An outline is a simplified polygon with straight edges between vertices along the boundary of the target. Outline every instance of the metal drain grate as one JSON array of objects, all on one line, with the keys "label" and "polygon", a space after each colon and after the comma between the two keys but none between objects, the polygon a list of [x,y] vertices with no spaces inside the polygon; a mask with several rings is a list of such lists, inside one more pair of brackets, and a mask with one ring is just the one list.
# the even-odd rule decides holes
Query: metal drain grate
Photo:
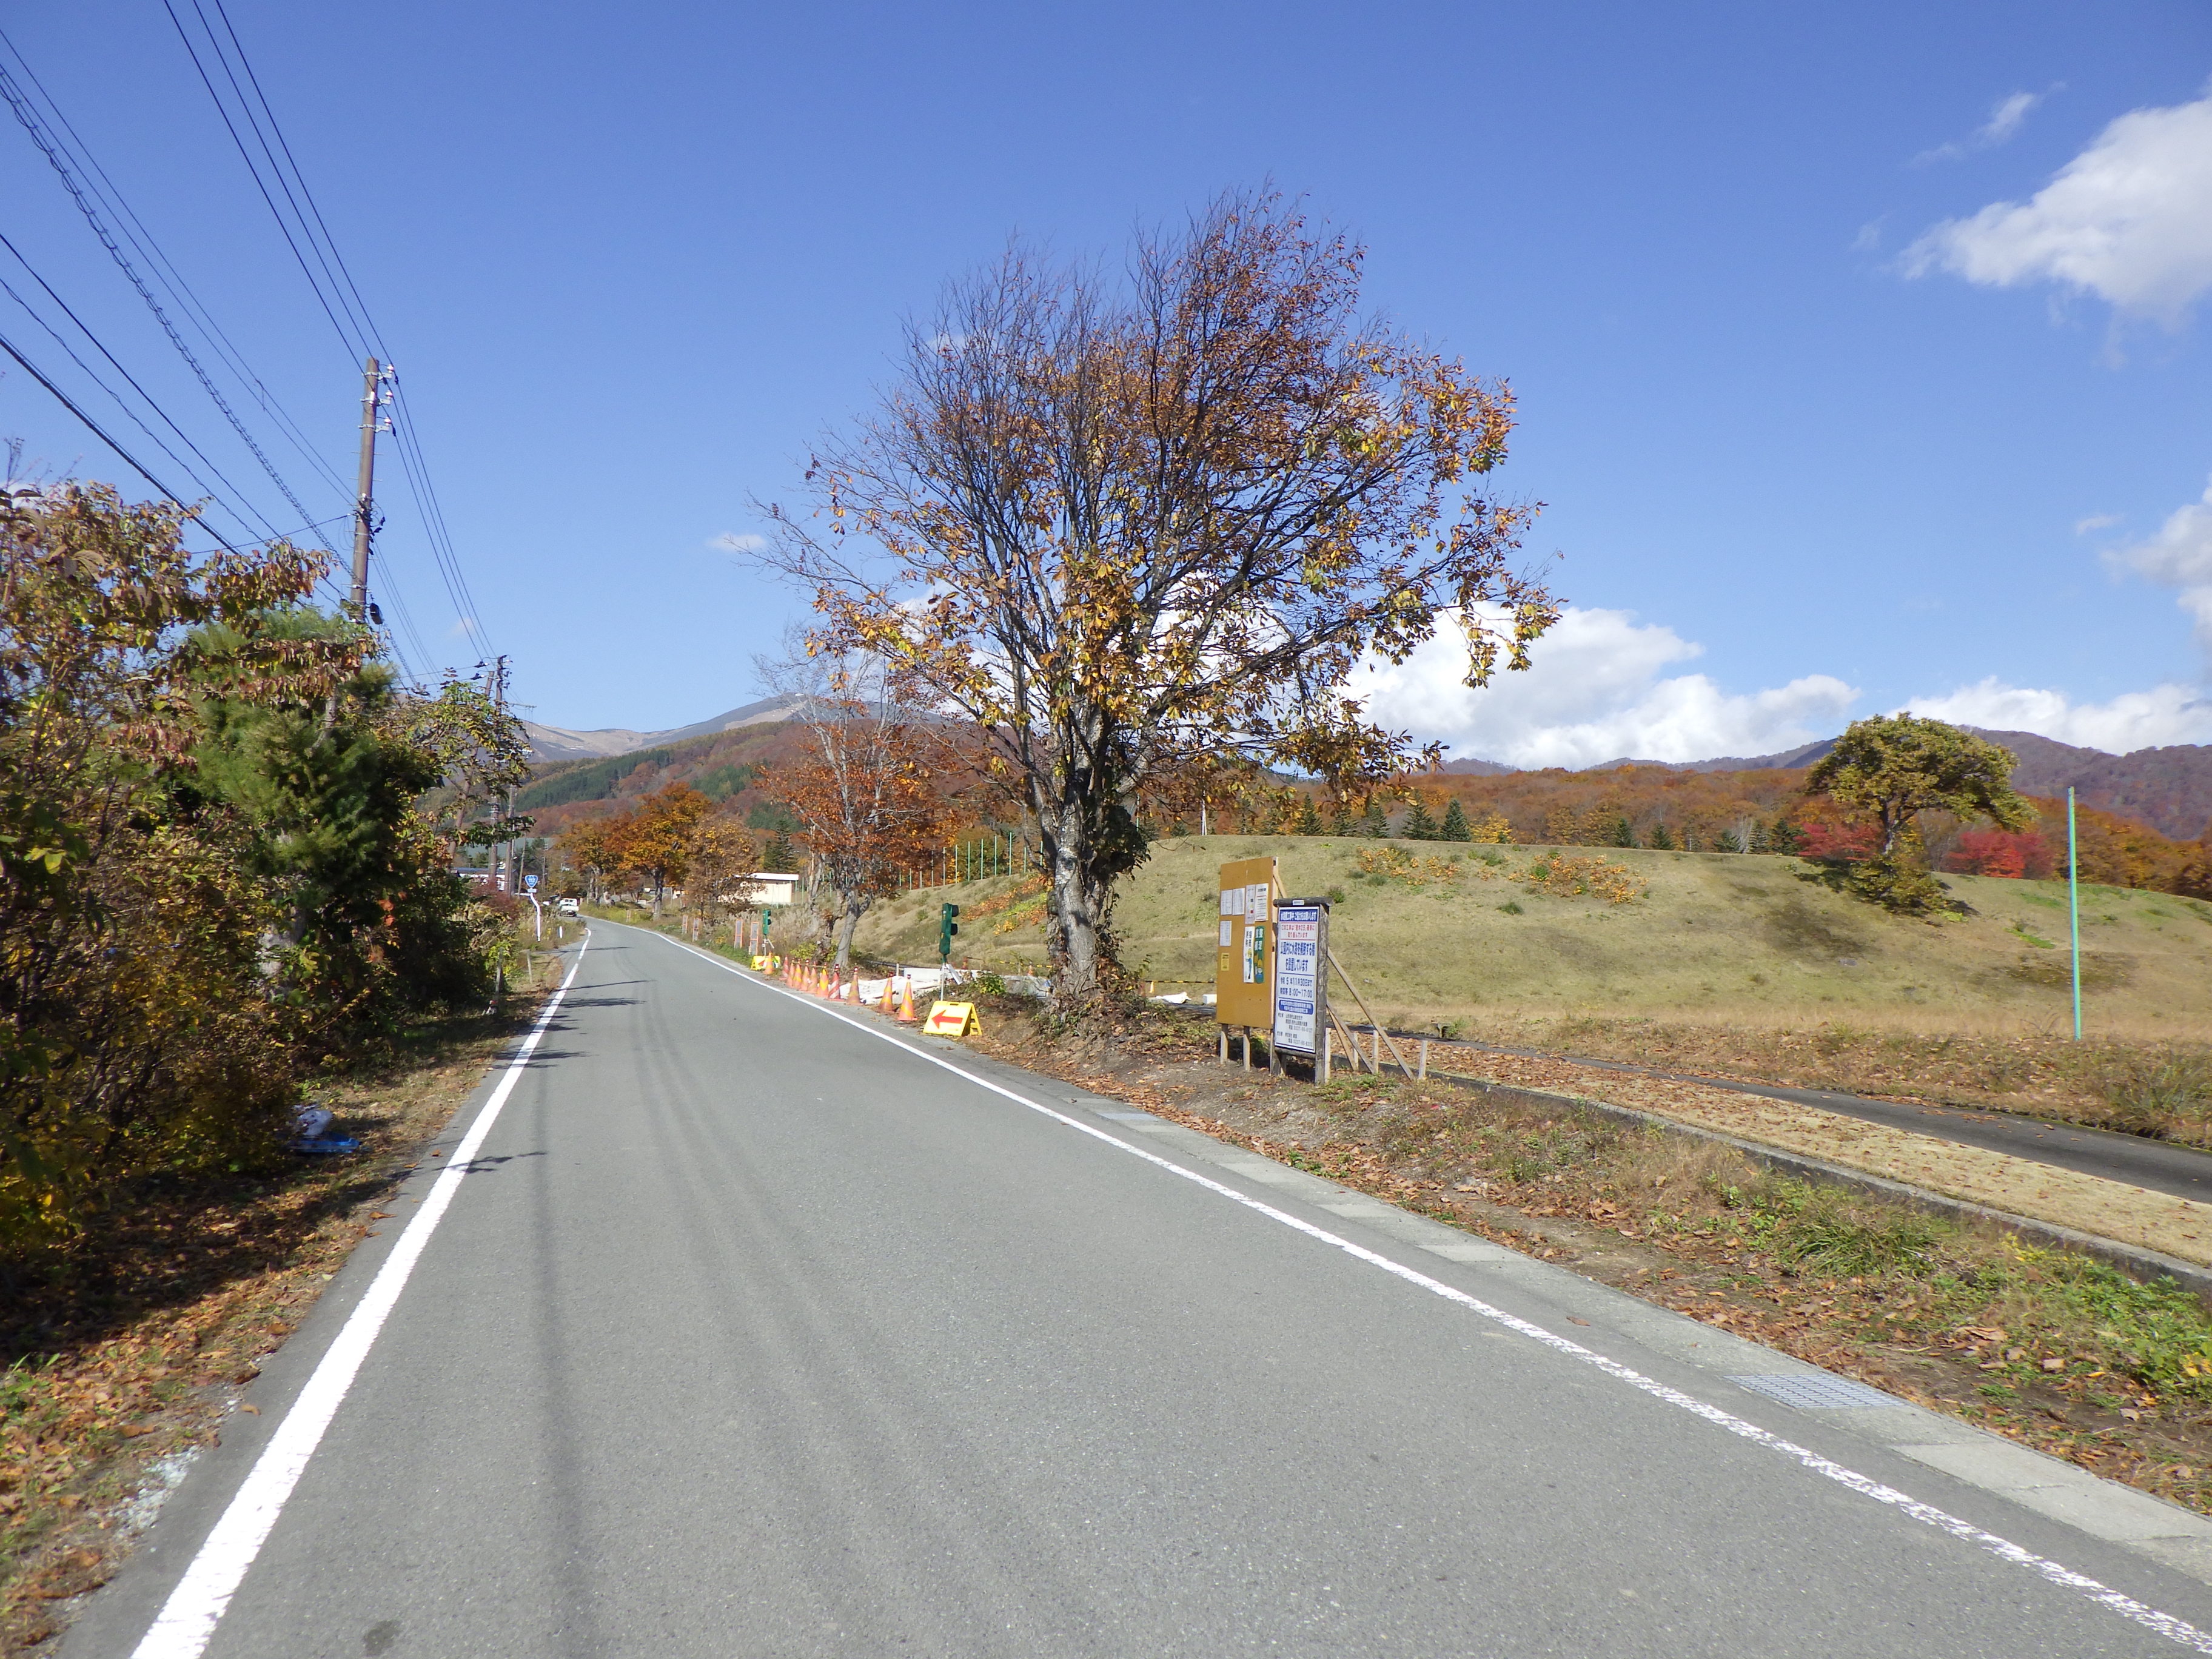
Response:
[{"label": "metal drain grate", "polygon": [[1792,1407],[1811,1410],[1895,1408],[1905,1403],[1878,1390],[1850,1380],[1823,1373],[1795,1373],[1733,1376],[1727,1380]]}]

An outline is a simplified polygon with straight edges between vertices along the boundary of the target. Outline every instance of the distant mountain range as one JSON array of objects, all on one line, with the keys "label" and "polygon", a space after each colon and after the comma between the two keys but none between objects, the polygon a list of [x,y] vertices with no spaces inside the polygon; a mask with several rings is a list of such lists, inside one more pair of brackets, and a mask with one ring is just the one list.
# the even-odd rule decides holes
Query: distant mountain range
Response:
[{"label": "distant mountain range", "polygon": [[[2140,750],[2124,756],[2063,744],[2028,732],[1969,728],[2012,750],[2019,759],[2012,782],[2024,794],[2059,797],[2071,786],[2084,804],[2125,817],[2179,839],[2196,839],[2212,829],[2212,745],[2176,745]],[[1775,754],[1676,763],[1621,757],[1577,770],[1601,771],[1630,766],[1711,773],[1809,768],[1833,748],[1835,739],[1825,739]],[[1445,771],[1495,776],[1516,769],[1497,763],[1470,759],[1447,763]]]},{"label": "distant mountain range", "polygon": [[[2179,839],[2196,839],[2212,830],[2212,745],[2171,745],[2118,756],[2021,732],[1981,731],[1979,734],[2011,749],[2019,758],[2013,784],[2025,794],[2060,797],[2071,786],[2084,804],[2125,817]],[[804,708],[805,698],[794,696],[759,700],[693,725],[646,733],[617,727],[577,731],[524,721],[534,758],[541,763],[603,758],[792,718]],[[1634,766],[1708,773],[1808,768],[1834,747],[1832,738],[1773,754],[1674,763],[1622,757],[1576,770],[1592,772]],[[1473,775],[1499,775],[1522,769],[1492,761],[1465,757],[1445,763],[1444,771]]]},{"label": "distant mountain range", "polygon": [[532,757],[540,763],[609,757],[678,741],[792,718],[805,702],[802,696],[791,696],[762,700],[739,707],[708,720],[680,727],[647,733],[617,727],[577,731],[524,720],[523,726],[531,743]]}]

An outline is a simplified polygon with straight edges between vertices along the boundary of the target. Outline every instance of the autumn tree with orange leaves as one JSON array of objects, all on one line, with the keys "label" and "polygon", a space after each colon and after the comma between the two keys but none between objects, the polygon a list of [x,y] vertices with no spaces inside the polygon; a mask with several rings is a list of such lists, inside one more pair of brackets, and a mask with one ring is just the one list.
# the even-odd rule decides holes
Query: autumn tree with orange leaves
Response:
[{"label": "autumn tree with orange leaves", "polygon": [[713,811],[712,799],[690,785],[674,781],[641,801],[635,814],[614,827],[614,850],[625,870],[642,877],[650,889],[653,915],[658,920],[667,886],[684,884],[688,874],[691,844],[699,826]]},{"label": "autumn tree with orange leaves", "polygon": [[1514,409],[1510,392],[1358,313],[1362,249],[1307,222],[1277,195],[1228,192],[1180,230],[1139,236],[1121,283],[1017,245],[994,266],[949,289],[935,314],[908,325],[900,378],[875,416],[822,449],[809,472],[813,512],[768,511],[777,533],[757,558],[812,591],[825,648],[881,657],[904,698],[973,724],[992,775],[1036,820],[1052,890],[1049,946],[1062,999],[1076,1007],[1097,1001],[1116,967],[1109,922],[1114,884],[1146,857],[1130,804],[1158,771],[1207,754],[1292,759],[1311,747],[1348,772],[1344,746],[1402,765],[1407,740],[1365,722],[1342,689],[1364,655],[1401,660],[1444,625],[1465,636],[1468,684],[1486,684],[1502,657],[1515,668],[1558,612],[1551,594],[1508,563],[1534,509],[1486,495],[1480,481],[1504,459]]}]

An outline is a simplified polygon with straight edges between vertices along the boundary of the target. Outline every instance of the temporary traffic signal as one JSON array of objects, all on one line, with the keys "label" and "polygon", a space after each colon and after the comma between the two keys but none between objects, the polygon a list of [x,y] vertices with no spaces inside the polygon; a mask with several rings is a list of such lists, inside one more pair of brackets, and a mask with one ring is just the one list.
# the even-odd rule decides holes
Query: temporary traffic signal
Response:
[{"label": "temporary traffic signal", "polygon": [[956,919],[960,913],[961,908],[958,904],[948,902],[941,905],[939,946],[941,962],[949,962],[952,939],[960,931]]}]

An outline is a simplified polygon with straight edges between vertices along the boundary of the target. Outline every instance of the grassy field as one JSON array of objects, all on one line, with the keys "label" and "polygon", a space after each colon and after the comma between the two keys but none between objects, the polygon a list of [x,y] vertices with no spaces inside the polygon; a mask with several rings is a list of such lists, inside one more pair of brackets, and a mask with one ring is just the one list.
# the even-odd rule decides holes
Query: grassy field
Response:
[{"label": "grassy field", "polygon": [[[1939,922],[1897,918],[1831,889],[1817,867],[1786,857],[1591,848],[1481,848],[1356,838],[1219,836],[1167,839],[1125,885],[1115,917],[1126,963],[1163,990],[1211,987],[1217,919],[1216,866],[1229,859],[1274,854],[1289,892],[1333,897],[1332,945],[1385,1020],[1405,1027],[1486,1026],[1497,1016],[1640,1018],[1790,1030],[1826,1024],[1910,1031],[2057,1037],[2071,1032],[2064,885],[1954,875],[1943,879],[1968,915]],[[2212,1031],[2212,904],[2145,891],[2090,885],[2081,894],[2087,1013],[2093,1032],[2139,1040],[2196,1040]],[[1003,878],[913,893],[882,907],[864,923],[860,944],[874,956],[934,961],[939,903],[963,904],[959,959],[1003,969],[1042,960],[1042,896],[1015,878]],[[1644,891],[1624,903],[1592,894],[1556,896],[1578,862],[1601,857]]]}]

